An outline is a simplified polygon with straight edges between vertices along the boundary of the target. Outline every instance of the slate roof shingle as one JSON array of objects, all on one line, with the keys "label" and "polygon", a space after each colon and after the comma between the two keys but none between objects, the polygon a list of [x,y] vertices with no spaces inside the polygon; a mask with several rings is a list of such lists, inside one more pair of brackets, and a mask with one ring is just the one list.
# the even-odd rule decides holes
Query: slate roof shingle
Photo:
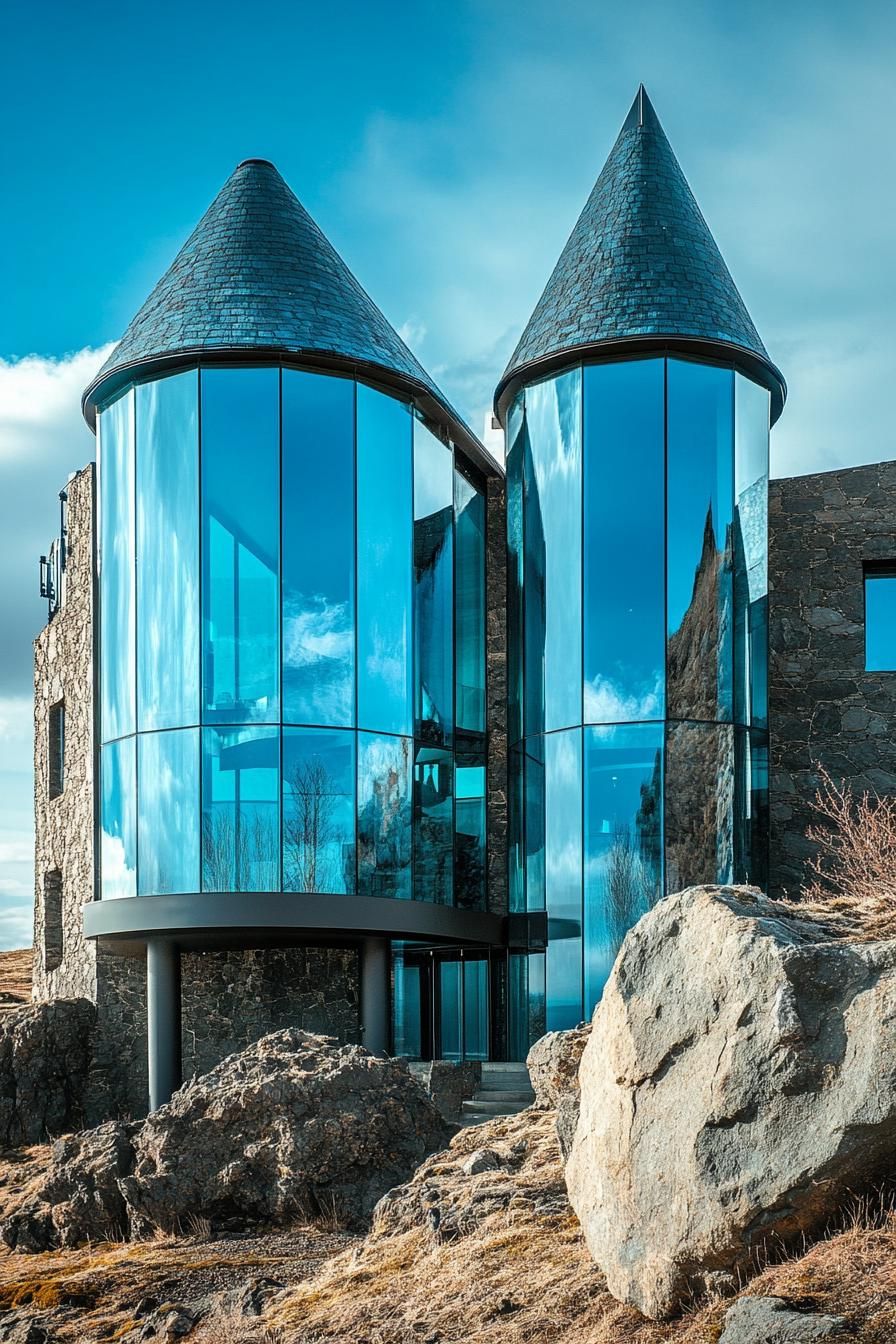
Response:
[{"label": "slate roof shingle", "polygon": [[758,359],[785,393],[783,378],[771,362],[642,85],[619,135],[501,379],[495,401],[528,365],[585,345],[645,337],[682,337],[736,346]]}]

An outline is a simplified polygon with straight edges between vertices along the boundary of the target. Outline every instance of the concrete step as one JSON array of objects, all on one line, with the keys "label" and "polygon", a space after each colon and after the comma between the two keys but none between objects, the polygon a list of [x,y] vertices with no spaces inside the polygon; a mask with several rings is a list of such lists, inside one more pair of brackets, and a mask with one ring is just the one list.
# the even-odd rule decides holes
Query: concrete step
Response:
[{"label": "concrete step", "polygon": [[517,1114],[527,1107],[524,1103],[489,1099],[478,1096],[462,1102],[462,1113],[467,1114],[476,1113],[484,1115],[508,1115]]},{"label": "concrete step", "polygon": [[474,1100],[484,1100],[517,1103],[523,1108],[532,1104],[535,1099],[535,1094],[531,1089],[479,1088],[474,1095]]}]

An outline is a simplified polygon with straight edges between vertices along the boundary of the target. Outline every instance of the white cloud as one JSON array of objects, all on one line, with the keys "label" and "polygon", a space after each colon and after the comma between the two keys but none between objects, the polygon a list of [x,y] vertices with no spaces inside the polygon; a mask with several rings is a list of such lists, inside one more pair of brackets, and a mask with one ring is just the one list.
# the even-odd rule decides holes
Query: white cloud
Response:
[{"label": "white cloud", "polygon": [[662,682],[659,676],[653,685],[626,691],[610,678],[599,675],[585,683],[584,692],[585,716],[588,722],[598,724],[631,723],[653,720],[662,717]]}]

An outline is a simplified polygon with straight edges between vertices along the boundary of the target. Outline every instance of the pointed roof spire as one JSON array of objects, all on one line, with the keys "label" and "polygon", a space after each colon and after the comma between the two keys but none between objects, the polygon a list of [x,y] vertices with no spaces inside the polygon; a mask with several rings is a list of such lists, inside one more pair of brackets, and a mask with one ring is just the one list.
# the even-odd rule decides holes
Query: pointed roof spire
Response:
[{"label": "pointed roof spire", "polygon": [[642,83],[604,167],[526,327],[495,393],[495,407],[501,417],[518,385],[598,346],[601,354],[667,345],[734,361],[772,390],[772,420],[780,414],[786,392],[785,381],[770,359],[723,260]]},{"label": "pointed roof spire", "polygon": [[436,402],[465,447],[477,458],[491,461],[445,397],[362,287],[273,165],[265,159],[243,160],[230,176],[85,393],[82,404],[89,424],[94,423],[97,404],[137,373],[172,367],[197,359],[237,359],[252,351],[256,358],[293,354],[309,362],[355,370],[420,395],[423,406]]}]

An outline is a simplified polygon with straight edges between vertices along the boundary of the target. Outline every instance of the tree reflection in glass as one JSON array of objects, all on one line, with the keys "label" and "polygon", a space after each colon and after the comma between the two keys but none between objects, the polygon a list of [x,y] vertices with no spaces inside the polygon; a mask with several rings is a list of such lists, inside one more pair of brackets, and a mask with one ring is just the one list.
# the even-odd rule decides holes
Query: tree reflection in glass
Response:
[{"label": "tree reflection in glass", "polygon": [[280,889],[279,799],[279,732],[274,729],[204,729],[203,734],[202,795],[202,883],[205,891],[274,891]]},{"label": "tree reflection in glass", "polygon": [[283,890],[302,892],[351,893],[355,888],[354,805],[354,735],[346,732],[285,729],[283,744]]}]

